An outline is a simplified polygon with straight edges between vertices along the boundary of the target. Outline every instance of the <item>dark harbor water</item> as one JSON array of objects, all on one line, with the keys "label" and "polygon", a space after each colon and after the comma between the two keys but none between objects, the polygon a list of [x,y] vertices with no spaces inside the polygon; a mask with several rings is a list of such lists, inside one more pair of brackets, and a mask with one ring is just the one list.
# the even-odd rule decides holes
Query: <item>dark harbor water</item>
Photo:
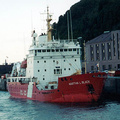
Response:
[{"label": "dark harbor water", "polygon": [[92,104],[59,104],[47,103],[43,103],[36,101],[20,99],[16,99],[10,98],[10,96],[8,92],[6,92],[0,91],[0,120],[120,120],[120,103],[119,101],[105,100],[105,102],[96,103]]}]

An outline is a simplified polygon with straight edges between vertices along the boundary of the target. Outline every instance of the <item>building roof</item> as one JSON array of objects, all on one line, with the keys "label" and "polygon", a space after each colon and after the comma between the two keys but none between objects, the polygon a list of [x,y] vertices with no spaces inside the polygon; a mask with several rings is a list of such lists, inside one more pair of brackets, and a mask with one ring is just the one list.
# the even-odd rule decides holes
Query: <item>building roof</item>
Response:
[{"label": "building roof", "polygon": [[111,32],[104,32],[104,33],[93,39],[87,42],[86,44],[91,44],[95,43],[106,42],[111,40]]}]

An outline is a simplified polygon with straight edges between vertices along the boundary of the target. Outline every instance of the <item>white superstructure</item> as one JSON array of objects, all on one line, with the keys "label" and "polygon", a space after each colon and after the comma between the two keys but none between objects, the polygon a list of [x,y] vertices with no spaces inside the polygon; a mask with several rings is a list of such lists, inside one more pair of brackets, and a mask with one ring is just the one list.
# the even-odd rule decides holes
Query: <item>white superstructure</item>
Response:
[{"label": "white superstructure", "polygon": [[55,41],[55,40],[48,42],[47,40],[47,36],[44,34],[40,35],[37,39],[37,35],[34,30],[33,37],[33,41],[31,46],[29,50],[29,54],[27,56],[27,62],[26,77],[29,78],[37,78],[38,81],[43,84],[46,84],[46,82],[54,81],[58,81],[58,77],[71,75],[77,71],[77,70],[81,70],[80,57],[80,47],[78,42],[74,40],[75,41],[63,40]]},{"label": "white superstructure", "polygon": [[[47,34],[42,34],[39,36],[36,34],[34,29],[32,36],[32,44],[29,49],[29,54],[27,55],[27,59],[26,76],[23,77],[23,78],[17,74],[15,78],[9,78],[11,82],[12,81],[34,81],[36,82],[38,89],[42,90],[45,89],[54,89],[51,87],[54,83],[54,88],[57,88],[58,82],[58,78],[61,77],[69,76],[75,73],[80,73],[81,69],[81,63],[80,59],[81,53],[79,42],[76,40],[51,40],[51,34],[52,28],[50,25],[50,21],[52,20],[48,10],[47,8],[47,30]],[[17,70],[13,69],[12,73],[13,73]]]}]

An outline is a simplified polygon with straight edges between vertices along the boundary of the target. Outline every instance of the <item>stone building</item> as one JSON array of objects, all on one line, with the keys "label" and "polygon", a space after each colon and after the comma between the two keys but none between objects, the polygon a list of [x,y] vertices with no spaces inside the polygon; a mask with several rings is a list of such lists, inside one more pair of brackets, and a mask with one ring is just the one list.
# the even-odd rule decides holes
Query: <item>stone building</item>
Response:
[{"label": "stone building", "polygon": [[96,71],[112,70],[116,70],[120,69],[120,30],[115,30],[117,31],[110,31],[112,32],[107,31],[105,32],[99,36],[87,42],[85,48],[86,46],[86,66],[87,72]]}]

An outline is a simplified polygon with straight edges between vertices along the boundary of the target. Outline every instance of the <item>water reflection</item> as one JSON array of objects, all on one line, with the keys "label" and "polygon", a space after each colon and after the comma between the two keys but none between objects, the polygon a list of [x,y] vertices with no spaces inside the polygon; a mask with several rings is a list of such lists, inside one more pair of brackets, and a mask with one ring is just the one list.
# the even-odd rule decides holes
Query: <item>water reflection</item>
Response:
[{"label": "water reflection", "polygon": [[115,100],[109,99],[103,99],[97,102],[91,103],[50,103],[35,101],[30,100],[26,99],[17,99],[9,97],[10,96],[8,93],[4,92],[0,92],[1,96],[0,103],[0,118],[4,119],[2,120],[8,120],[6,119],[13,120],[53,120],[89,120],[108,120],[106,119],[112,120],[114,119],[119,120],[120,116],[118,113],[120,113],[120,100],[118,99],[119,100],[113,99]]}]

